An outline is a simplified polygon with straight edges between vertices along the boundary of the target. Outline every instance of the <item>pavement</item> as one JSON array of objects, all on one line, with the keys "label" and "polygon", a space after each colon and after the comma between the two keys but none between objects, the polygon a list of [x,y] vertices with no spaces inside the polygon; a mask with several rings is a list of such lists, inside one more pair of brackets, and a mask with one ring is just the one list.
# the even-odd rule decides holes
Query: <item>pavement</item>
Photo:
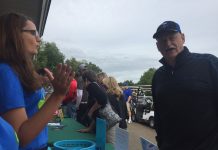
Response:
[{"label": "pavement", "polygon": [[140,136],[143,137],[153,143],[156,144],[156,142],[155,138],[156,134],[155,130],[147,126],[146,124],[142,123],[137,123],[133,122],[129,124],[128,123],[128,127],[127,131],[129,132],[129,150],[142,150],[141,144],[139,138]]}]

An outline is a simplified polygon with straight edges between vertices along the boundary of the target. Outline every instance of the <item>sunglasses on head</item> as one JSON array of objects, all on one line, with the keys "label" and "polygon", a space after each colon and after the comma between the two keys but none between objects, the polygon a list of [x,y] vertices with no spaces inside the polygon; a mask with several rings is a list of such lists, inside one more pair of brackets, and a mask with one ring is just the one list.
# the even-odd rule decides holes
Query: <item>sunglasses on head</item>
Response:
[{"label": "sunglasses on head", "polygon": [[22,32],[27,32],[34,36],[39,36],[39,34],[37,30],[31,30],[23,29]]}]

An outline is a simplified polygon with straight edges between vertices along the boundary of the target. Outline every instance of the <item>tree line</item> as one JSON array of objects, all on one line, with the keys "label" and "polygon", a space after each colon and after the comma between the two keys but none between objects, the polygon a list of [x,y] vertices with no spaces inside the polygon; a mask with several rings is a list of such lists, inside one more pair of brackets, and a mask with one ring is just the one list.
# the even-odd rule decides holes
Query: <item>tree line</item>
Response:
[{"label": "tree line", "polygon": [[[102,70],[100,67],[93,63],[86,60],[82,60],[80,61],[73,57],[72,57],[69,59],[65,59],[65,58],[64,54],[60,52],[59,48],[57,46],[54,42],[50,42],[42,41],[40,46],[39,51],[36,57],[35,56],[34,62],[36,69],[38,69],[46,67],[53,71],[54,71],[55,68],[57,64],[61,63],[65,63],[71,66],[74,71],[77,72],[78,70],[78,66],[82,63],[86,64],[88,68],[89,69],[90,69],[97,73],[102,72]],[[152,79],[153,76],[156,70],[155,68],[150,68],[141,75],[140,80],[136,83],[135,83],[131,80],[126,80],[118,84],[128,83],[128,85],[151,85]]]}]

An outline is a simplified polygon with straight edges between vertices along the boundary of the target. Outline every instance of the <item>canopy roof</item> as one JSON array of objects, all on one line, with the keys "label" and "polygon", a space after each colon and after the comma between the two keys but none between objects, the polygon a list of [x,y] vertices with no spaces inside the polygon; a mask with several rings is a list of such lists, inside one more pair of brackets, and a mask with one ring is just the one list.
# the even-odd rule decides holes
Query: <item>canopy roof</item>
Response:
[{"label": "canopy roof", "polygon": [[12,11],[22,13],[30,17],[34,20],[34,24],[35,23],[41,37],[43,34],[47,18],[50,6],[51,0],[1,0],[0,9],[0,14]]}]

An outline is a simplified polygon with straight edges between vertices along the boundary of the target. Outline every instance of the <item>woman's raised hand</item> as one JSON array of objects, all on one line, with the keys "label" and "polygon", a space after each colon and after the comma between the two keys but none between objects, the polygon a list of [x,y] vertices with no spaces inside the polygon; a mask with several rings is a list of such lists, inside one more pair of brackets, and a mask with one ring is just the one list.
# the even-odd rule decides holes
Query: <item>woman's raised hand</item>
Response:
[{"label": "woman's raised hand", "polygon": [[73,79],[73,75],[72,70],[70,66],[65,64],[58,64],[56,68],[56,70],[54,74],[53,73],[54,77],[50,76],[50,77],[48,76],[53,86],[54,92],[54,94],[59,95],[65,96],[69,88],[70,84]]}]

